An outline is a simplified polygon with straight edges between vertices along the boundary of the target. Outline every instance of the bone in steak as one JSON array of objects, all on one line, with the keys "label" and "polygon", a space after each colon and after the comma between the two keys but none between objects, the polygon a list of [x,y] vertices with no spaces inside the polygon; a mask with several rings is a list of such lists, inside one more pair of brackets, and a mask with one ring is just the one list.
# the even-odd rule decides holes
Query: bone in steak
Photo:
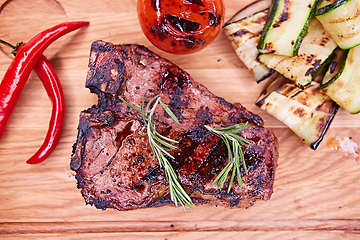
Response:
[{"label": "bone in steak", "polygon": [[[180,183],[190,196],[195,204],[210,204],[234,207],[250,207],[257,199],[268,200],[272,194],[275,169],[278,156],[278,146],[277,139],[271,131],[263,127],[263,120],[259,116],[252,113],[239,104],[231,104],[209,92],[207,88],[193,80],[190,75],[171,62],[155,54],[146,48],[135,44],[117,45],[101,41],[92,43],[86,86],[98,96],[98,104],[81,112],[78,129],[78,134],[71,158],[71,169],[75,171],[78,185],[86,202],[100,209],[113,208],[120,210],[128,210],[172,204],[164,171],[159,167],[158,160],[154,158],[146,136],[138,136],[147,132],[140,113],[130,108],[117,97],[121,96],[132,105],[140,108],[142,99],[147,91],[146,101],[159,94],[161,99],[173,111],[181,123],[177,125],[161,107],[157,108],[154,119],[158,132],[179,142],[177,149],[169,151],[176,159],[169,160],[176,172]],[[227,149],[222,140],[205,128],[204,123],[213,127],[222,127],[249,121],[249,127],[239,134],[251,142],[244,153],[248,171],[247,176],[241,164],[242,179],[243,184],[241,189],[235,180],[231,190],[227,194],[227,183],[219,191],[216,184],[211,186],[217,175],[227,163]]]}]

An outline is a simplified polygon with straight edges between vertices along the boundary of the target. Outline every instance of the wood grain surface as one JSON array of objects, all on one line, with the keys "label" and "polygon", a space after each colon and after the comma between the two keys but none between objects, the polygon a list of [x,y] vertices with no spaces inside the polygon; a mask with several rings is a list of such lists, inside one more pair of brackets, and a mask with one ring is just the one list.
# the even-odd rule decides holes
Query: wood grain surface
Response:
[{"label": "wood grain surface", "polygon": [[[6,40],[16,38],[10,35],[22,32],[23,41],[38,32],[40,27],[66,20],[89,20],[90,25],[65,37],[48,55],[60,78],[65,95],[66,111],[64,131],[58,147],[46,161],[35,166],[24,163],[41,145],[47,130],[51,109],[51,104],[38,78],[33,73],[26,85],[0,144],[0,239],[80,239],[98,237],[105,239],[360,239],[360,163],[357,154],[360,137],[360,115],[352,115],[340,109],[323,141],[316,151],[309,149],[284,125],[254,105],[257,98],[265,85],[256,83],[237,56],[223,31],[209,47],[197,53],[189,55],[174,55],[163,52],[152,46],[142,33],[137,18],[135,0],[59,0],[60,8],[53,10],[41,10],[41,6],[48,4],[51,0],[11,0],[20,7],[36,2],[26,9],[30,12],[13,17],[12,12],[0,13],[0,37]],[[99,39],[119,44],[126,43],[140,43],[189,72],[195,80],[205,85],[214,93],[233,103],[240,102],[248,109],[262,116],[266,126],[277,135],[280,145],[280,154],[272,198],[267,201],[258,202],[248,209],[232,209],[210,206],[199,206],[186,212],[182,208],[168,207],[154,208],[125,212],[109,209],[105,211],[86,205],[76,185],[74,175],[69,166],[72,146],[76,139],[78,119],[80,111],[96,103],[96,97],[84,87],[91,42]],[[226,8],[226,20],[253,0],[224,0]],[[2,77],[11,62],[9,55],[10,49],[1,46],[0,59],[0,76]],[[348,149],[338,149],[337,138],[344,139],[351,144]],[[19,30],[13,29],[14,24]]]}]

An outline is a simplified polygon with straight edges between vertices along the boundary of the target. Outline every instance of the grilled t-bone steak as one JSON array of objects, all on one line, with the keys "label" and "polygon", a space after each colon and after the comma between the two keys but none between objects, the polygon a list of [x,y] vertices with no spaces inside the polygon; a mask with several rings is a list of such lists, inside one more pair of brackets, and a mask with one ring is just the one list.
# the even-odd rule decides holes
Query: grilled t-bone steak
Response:
[{"label": "grilled t-bone steak", "polygon": [[[77,141],[74,145],[71,160],[71,169],[75,171],[78,185],[86,202],[100,209],[113,208],[120,210],[128,210],[172,204],[164,171],[159,166],[158,160],[154,158],[147,136],[141,135],[147,132],[140,113],[127,106],[119,97],[120,96],[130,104],[139,108],[145,95],[147,102],[156,95],[160,95],[161,100],[172,110],[179,120],[179,125],[160,107],[156,108],[154,119],[158,132],[165,136],[178,141],[177,149],[167,151],[176,158],[169,159],[183,187],[195,204],[210,204],[234,207],[249,207],[258,199],[268,200],[273,192],[273,184],[278,155],[278,146],[277,139],[271,131],[263,127],[263,120],[259,116],[252,113],[239,104],[231,104],[209,92],[207,88],[193,80],[190,75],[171,62],[136,44],[116,45],[101,41],[92,43],[86,87],[98,95],[98,104],[80,113]],[[226,184],[219,190],[217,184],[211,185],[218,174],[228,162],[228,153],[224,142],[205,128],[205,124],[214,127],[220,127],[249,122],[249,127],[239,134],[251,142],[244,152],[248,172],[247,176],[241,164],[242,184],[241,189],[236,180],[228,194]]]}]

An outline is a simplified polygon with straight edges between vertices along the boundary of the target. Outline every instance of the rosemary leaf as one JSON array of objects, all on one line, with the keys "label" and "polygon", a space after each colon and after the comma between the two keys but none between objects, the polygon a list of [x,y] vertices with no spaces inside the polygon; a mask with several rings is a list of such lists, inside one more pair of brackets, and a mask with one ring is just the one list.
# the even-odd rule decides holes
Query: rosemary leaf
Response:
[{"label": "rosemary leaf", "polygon": [[179,142],[170,138],[168,138],[162,135],[157,132],[156,131],[156,135],[162,139],[169,142],[176,143],[176,144],[179,143]]},{"label": "rosemary leaf", "polygon": [[120,96],[118,96],[120,100],[121,100],[129,107],[136,111],[141,112],[142,112],[142,110],[132,105],[125,101],[127,100],[124,99]]},{"label": "rosemary leaf", "polygon": [[160,103],[163,108],[167,113],[175,122],[179,124],[179,122],[177,118],[171,110],[166,104],[161,101],[160,102]]},{"label": "rosemary leaf", "polygon": [[159,133],[156,132],[154,136],[153,134],[153,138],[162,145],[168,148],[169,149],[177,149],[177,147],[163,140],[162,139],[159,134]]}]

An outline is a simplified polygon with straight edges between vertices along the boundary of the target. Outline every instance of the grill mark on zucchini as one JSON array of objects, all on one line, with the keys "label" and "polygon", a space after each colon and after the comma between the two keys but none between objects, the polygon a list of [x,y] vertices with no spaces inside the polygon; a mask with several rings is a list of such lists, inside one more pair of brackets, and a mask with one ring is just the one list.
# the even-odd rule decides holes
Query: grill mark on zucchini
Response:
[{"label": "grill mark on zucchini", "polygon": [[341,18],[334,21],[330,21],[330,23],[342,23],[350,21],[356,19],[358,16],[359,18],[360,12],[358,8],[357,11],[354,15],[344,18]]},{"label": "grill mark on zucchini", "polygon": [[285,0],[284,3],[285,7],[284,5],[284,9],[281,14],[280,12],[280,17],[278,21],[277,21],[273,24],[273,28],[277,28],[281,26],[281,24],[289,19],[289,12],[288,12],[289,10],[290,0]]},{"label": "grill mark on zucchini", "polygon": [[322,37],[319,42],[318,44],[325,47],[328,42],[332,40],[328,37]]},{"label": "grill mark on zucchini", "polygon": [[351,33],[347,34],[345,34],[337,35],[341,38],[350,38],[356,36],[360,33],[360,31]]},{"label": "grill mark on zucchini", "polygon": [[249,31],[241,29],[241,30],[238,31],[230,35],[233,37],[241,37],[246,34],[251,34]]},{"label": "grill mark on zucchini", "polygon": [[337,64],[337,62],[332,62],[329,67],[329,73],[332,74],[335,72]]},{"label": "grill mark on zucchini", "polygon": [[301,108],[297,108],[294,112],[295,117],[296,115],[300,118],[305,116],[305,109]]},{"label": "grill mark on zucchini", "polygon": [[[272,49],[273,48],[273,44],[271,43],[267,43],[265,44],[263,49],[266,50]],[[266,52],[268,53],[273,53],[276,51],[274,50],[270,51]]]},{"label": "grill mark on zucchini", "polygon": [[281,26],[281,24],[289,19],[289,14],[288,12],[284,12],[280,14],[280,18],[279,21],[278,21],[273,24],[273,28],[276,28]]},{"label": "grill mark on zucchini", "polygon": [[308,76],[314,74],[321,66],[321,60],[319,59],[315,59],[314,62],[311,58],[310,60],[308,60],[310,64],[313,61],[312,65],[313,67],[314,68],[310,68],[306,71],[305,76]]}]

